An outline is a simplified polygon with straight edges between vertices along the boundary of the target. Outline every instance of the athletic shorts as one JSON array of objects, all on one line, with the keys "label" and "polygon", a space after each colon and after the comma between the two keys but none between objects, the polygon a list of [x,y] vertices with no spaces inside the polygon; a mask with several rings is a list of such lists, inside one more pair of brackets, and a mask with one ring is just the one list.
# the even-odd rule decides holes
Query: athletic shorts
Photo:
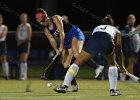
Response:
[{"label": "athletic shorts", "polygon": [[18,51],[19,55],[21,53],[29,53],[30,49],[30,41],[27,41],[23,43],[18,46]]},{"label": "athletic shorts", "polygon": [[107,55],[112,53],[114,50],[114,44],[111,37],[108,33],[104,32],[96,32],[92,35],[91,36],[88,41],[83,50],[93,55],[97,55],[99,53],[103,55]]},{"label": "athletic shorts", "polygon": [[8,52],[7,51],[6,41],[0,41],[0,56],[4,55]]},{"label": "athletic shorts", "polygon": [[64,40],[65,44],[65,49],[67,49],[71,48],[72,39],[74,38],[74,37],[78,39],[78,40],[85,41],[85,37],[83,33],[77,26],[73,25],[69,31],[66,35],[65,38],[65,42]]}]

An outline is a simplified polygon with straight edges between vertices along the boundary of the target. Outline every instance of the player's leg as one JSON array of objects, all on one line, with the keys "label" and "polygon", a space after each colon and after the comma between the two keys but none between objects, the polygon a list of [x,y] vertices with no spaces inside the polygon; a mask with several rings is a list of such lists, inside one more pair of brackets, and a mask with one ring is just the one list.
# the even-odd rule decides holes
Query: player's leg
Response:
[{"label": "player's leg", "polygon": [[72,81],[72,80],[77,74],[79,70],[79,66],[85,62],[85,61],[89,60],[92,56],[92,55],[84,51],[82,51],[77,58],[76,57],[75,63],[73,63],[70,67],[67,72],[63,83],[62,86],[56,87],[54,90],[59,93],[66,93],[68,88],[69,83]]},{"label": "player's leg", "polygon": [[9,78],[9,66],[7,60],[7,56],[6,55],[2,55],[1,58],[2,67],[4,76],[4,77],[7,81]]},{"label": "player's leg", "polygon": [[108,73],[109,80],[110,86],[110,96],[117,96],[121,94],[117,91],[117,87],[118,73],[118,69],[115,63],[116,61],[115,62],[115,57],[114,53],[112,53],[106,56],[106,57],[109,68]]},{"label": "player's leg", "polygon": [[[64,75],[66,75],[66,73],[69,68],[69,66],[70,66],[71,60],[73,56],[73,52],[71,48],[70,49],[68,49],[68,52],[65,52],[66,54],[64,54],[64,51],[63,54],[62,53],[63,57],[62,57],[64,60],[62,60],[63,62],[62,62],[64,67]],[[78,87],[75,78],[73,78],[73,80],[71,81],[71,87],[72,89],[71,90],[72,92],[77,92],[78,91]],[[64,61],[66,61],[64,62]]]},{"label": "player's leg", "polygon": [[28,64],[27,66],[28,53],[21,53],[20,56],[20,79],[22,80],[26,80],[27,78],[27,74]]},{"label": "player's leg", "polygon": [[6,42],[0,42],[0,52],[1,50],[0,55],[1,60],[3,73],[6,80],[10,79],[9,78],[9,66],[7,60],[7,54],[6,56],[7,51]]},{"label": "player's leg", "polygon": [[22,80],[26,80],[27,78],[27,71],[28,67],[27,62],[29,54],[30,48],[30,41],[29,43],[28,41],[24,43],[19,46],[19,52],[20,56],[19,54],[20,64],[20,79]]},{"label": "player's leg", "polygon": [[[84,42],[83,40],[80,40],[74,37],[72,40],[72,52],[74,56],[74,58],[73,59],[76,59],[79,55],[79,54],[82,50]],[[76,92],[78,91],[78,86],[75,78],[73,78],[73,80],[71,82],[72,88],[71,86],[71,91]],[[74,61],[75,60],[73,60],[72,64]]]}]

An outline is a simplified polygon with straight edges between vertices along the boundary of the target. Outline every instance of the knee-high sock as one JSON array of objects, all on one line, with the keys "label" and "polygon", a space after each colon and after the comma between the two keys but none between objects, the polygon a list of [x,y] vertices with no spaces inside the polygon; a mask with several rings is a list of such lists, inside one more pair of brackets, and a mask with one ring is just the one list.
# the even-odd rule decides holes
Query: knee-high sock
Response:
[{"label": "knee-high sock", "polygon": [[67,85],[68,87],[68,85],[73,79],[76,75],[79,70],[79,69],[78,65],[74,63],[74,64],[71,65],[67,72],[64,80],[63,85]]},{"label": "knee-high sock", "polygon": [[110,67],[109,68],[108,75],[109,77],[110,89],[116,89],[118,77],[118,70],[116,66],[112,66]]},{"label": "knee-high sock", "polygon": [[[77,84],[75,77],[74,77],[71,82],[71,86],[72,85],[76,86]],[[64,74],[65,76],[69,68],[67,67],[68,68],[64,68]]]},{"label": "knee-high sock", "polygon": [[21,62],[20,66],[21,72],[21,76],[27,76],[27,63],[25,62]]},{"label": "knee-high sock", "polygon": [[4,76],[9,76],[9,66],[7,62],[3,63],[2,62],[2,67]]}]

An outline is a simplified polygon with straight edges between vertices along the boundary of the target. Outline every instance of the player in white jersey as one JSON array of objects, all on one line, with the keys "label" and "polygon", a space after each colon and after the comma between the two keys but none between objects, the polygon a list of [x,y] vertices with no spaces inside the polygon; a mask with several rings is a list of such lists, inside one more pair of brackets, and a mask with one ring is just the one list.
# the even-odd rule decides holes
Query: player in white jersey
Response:
[{"label": "player in white jersey", "polygon": [[124,70],[122,66],[124,66],[123,56],[121,46],[121,35],[120,31],[113,27],[113,22],[111,17],[109,16],[103,19],[102,24],[103,25],[98,26],[94,29],[92,34],[89,40],[80,54],[76,59],[75,61],[70,67],[66,74],[65,79],[62,85],[55,88],[54,91],[58,92],[59,93],[66,93],[67,91],[69,82],[75,77],[79,69],[79,66],[85,62],[86,61],[93,57],[98,53],[100,53],[105,56],[106,59],[108,63],[109,68],[108,72],[110,87],[110,96],[119,96],[120,94],[116,87],[117,85],[118,74],[118,70],[116,65],[116,61],[115,52],[116,51],[118,59],[118,64],[120,68],[120,69],[123,73]]},{"label": "player in white jersey", "polygon": [[8,30],[8,27],[5,25],[3,25],[3,17],[0,13],[0,58],[2,65],[3,73],[6,80],[10,79],[9,78],[9,65],[8,65],[6,53],[7,53],[6,39],[7,34]]},{"label": "player in white jersey", "polygon": [[22,13],[20,16],[20,18],[21,24],[17,27],[16,36],[17,43],[19,56],[20,62],[20,79],[22,80],[26,80],[27,78],[27,60],[29,55],[30,47],[30,42],[32,34],[32,28],[30,24],[28,22],[28,15],[26,13]]}]

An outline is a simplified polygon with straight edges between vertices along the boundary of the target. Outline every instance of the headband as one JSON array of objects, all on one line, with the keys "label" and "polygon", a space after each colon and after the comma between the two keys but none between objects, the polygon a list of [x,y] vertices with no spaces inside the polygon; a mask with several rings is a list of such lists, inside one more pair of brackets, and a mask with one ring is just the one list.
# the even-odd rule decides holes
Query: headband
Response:
[{"label": "headband", "polygon": [[36,19],[46,16],[45,15],[44,13],[36,13]]}]

